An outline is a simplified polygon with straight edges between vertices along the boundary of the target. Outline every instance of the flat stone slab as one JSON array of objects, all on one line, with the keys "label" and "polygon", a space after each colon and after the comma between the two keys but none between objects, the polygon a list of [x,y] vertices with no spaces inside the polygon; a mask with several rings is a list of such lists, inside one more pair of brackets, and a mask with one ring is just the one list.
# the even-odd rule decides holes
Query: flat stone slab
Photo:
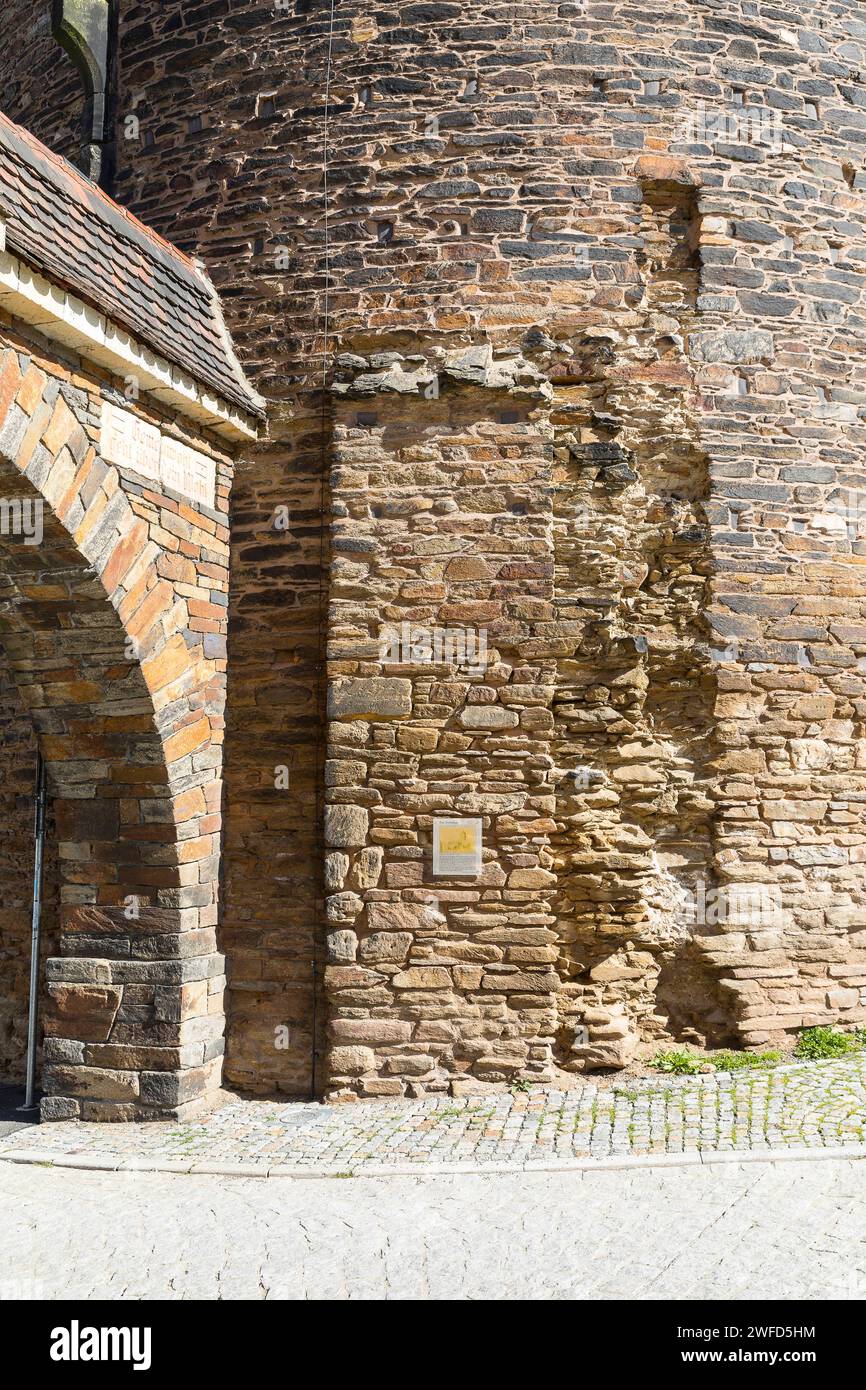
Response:
[{"label": "flat stone slab", "polygon": [[[739,1300],[862,1300],[866,1295],[866,1189],[863,1169],[835,1149],[820,1163],[767,1162],[650,1166],[622,1161],[579,1172],[468,1170],[448,1177],[431,1170],[363,1172],[349,1181],[310,1181],[325,1174],[293,1171],[294,1180],[275,1184],[236,1176],[78,1171],[5,1165],[0,1186],[0,1296],[17,1300],[298,1300],[442,1301]],[[91,1238],[92,1213],[100,1211],[100,1238]]]},{"label": "flat stone slab", "polygon": [[331,682],[328,693],[328,717],[335,720],[354,719],[360,718],[375,720],[408,716],[412,711],[412,682],[406,677],[388,678],[372,677],[368,678],[346,677]]}]

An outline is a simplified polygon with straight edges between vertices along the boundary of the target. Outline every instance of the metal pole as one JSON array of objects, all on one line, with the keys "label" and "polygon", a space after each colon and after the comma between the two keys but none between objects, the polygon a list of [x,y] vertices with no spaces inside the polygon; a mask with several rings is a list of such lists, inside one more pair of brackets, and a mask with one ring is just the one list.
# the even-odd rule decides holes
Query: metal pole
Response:
[{"label": "metal pole", "polygon": [[45,831],[46,783],[44,762],[40,751],[37,755],[35,828],[35,841],[31,935],[31,947],[25,1101],[22,1110],[31,1110],[35,1108],[35,1092],[41,920],[43,859]]}]

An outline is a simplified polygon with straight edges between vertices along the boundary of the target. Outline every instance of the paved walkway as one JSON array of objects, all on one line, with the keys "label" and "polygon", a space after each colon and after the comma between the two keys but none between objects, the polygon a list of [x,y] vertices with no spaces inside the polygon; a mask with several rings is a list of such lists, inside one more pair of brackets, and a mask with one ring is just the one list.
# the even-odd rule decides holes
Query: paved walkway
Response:
[{"label": "paved walkway", "polygon": [[622,1081],[608,1089],[584,1083],[569,1091],[495,1092],[471,1098],[327,1105],[254,1101],[231,1097],[202,1123],[113,1125],[59,1123],[30,1127],[0,1138],[0,1159],[97,1168],[290,1175],[336,1175],[407,1171],[496,1170],[571,1167],[631,1159],[701,1163],[711,1159],[847,1152],[866,1155],[866,1055],[838,1061],[789,1065],[769,1070]]},{"label": "paved walkway", "polygon": [[86,1172],[0,1164],[0,1298],[48,1299],[597,1300],[833,1299],[862,1300],[866,1295],[866,1189],[862,1163],[835,1159],[816,1163],[780,1162],[582,1172],[358,1177],[350,1181],[268,1181],[207,1175]]}]

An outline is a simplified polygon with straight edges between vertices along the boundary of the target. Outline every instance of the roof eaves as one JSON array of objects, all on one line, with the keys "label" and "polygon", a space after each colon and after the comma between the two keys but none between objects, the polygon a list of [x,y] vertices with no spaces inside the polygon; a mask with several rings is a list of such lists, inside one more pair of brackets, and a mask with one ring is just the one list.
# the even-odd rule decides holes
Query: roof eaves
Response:
[{"label": "roof eaves", "polygon": [[[248,380],[237,357],[215,288],[201,264],[168,242],[115,202],[69,163],[0,113],[0,149],[7,152],[8,222],[5,247],[38,273],[121,325],[140,343],[149,345],[159,356],[171,358],[172,340],[186,349],[174,358],[175,365],[198,381],[202,393],[219,397],[229,412],[245,414],[262,423],[266,414],[266,402]],[[85,284],[76,276],[74,258],[58,255],[64,234],[77,242],[79,258],[90,237],[95,237],[113,288],[109,305],[100,300],[94,276]],[[45,233],[53,231],[59,245],[51,255]],[[138,282],[149,294],[128,300]],[[199,348],[205,341],[213,351],[212,359]],[[122,290],[124,281],[130,287],[125,302]]]}]

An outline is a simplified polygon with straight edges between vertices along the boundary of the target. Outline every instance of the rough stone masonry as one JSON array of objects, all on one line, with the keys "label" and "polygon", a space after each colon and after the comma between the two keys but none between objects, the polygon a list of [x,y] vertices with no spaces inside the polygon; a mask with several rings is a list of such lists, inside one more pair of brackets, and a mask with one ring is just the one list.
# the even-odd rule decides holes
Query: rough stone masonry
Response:
[{"label": "rough stone masonry", "polygon": [[[268,439],[239,460],[233,492],[221,938],[230,982],[226,1077],[244,1088],[353,1097],[464,1089],[623,1064],[668,1036],[757,1047],[808,1025],[866,1020],[866,593],[866,392],[866,15],[854,0],[674,0],[653,8],[623,0],[476,4],[342,1],[330,32],[330,3],[130,1],[120,7],[114,82],[116,198],[204,262],[219,288],[241,359],[271,404]],[[9,0],[2,17],[6,111],[64,154],[77,152],[68,58],[48,42],[48,6]],[[433,843],[441,817],[481,821],[482,867],[474,877],[433,876]],[[0,747],[22,746],[11,707]]]}]

